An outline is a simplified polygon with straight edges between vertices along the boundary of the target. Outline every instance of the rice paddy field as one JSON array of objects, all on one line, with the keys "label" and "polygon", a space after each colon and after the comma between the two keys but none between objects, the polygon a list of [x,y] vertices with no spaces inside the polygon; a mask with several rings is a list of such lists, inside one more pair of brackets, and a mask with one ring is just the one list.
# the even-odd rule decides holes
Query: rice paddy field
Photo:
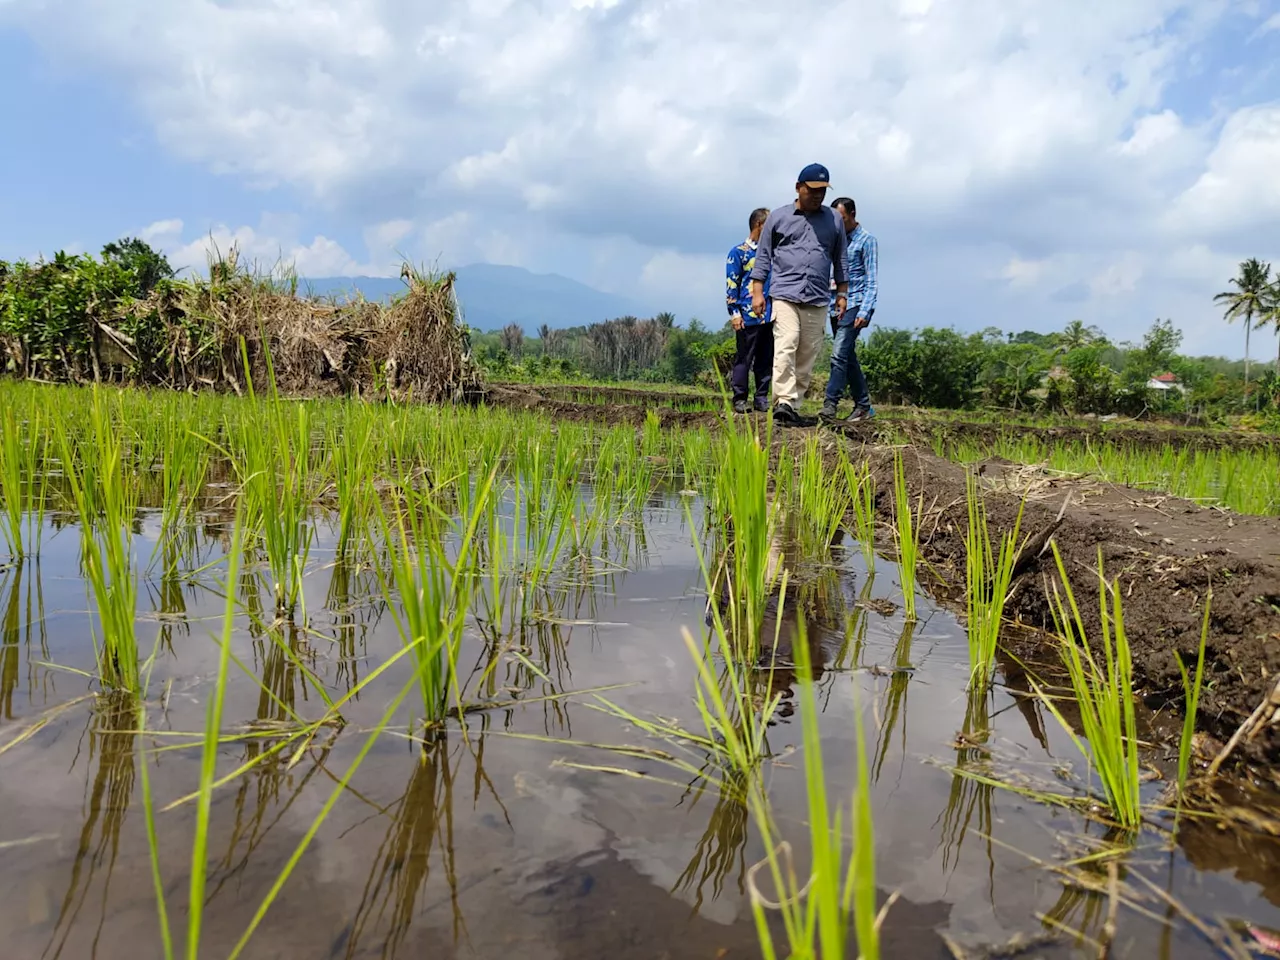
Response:
[{"label": "rice paddy field", "polygon": [[1280,832],[1271,767],[1280,747],[1271,725],[1280,647],[1280,544],[1274,448],[1066,447],[1010,438],[942,438],[899,420],[845,430],[773,430],[766,417],[731,418],[702,400],[491,394],[488,405],[459,407],[140,391],[0,382],[0,924],[7,958],[635,958],[1242,958],[1280,955]]}]

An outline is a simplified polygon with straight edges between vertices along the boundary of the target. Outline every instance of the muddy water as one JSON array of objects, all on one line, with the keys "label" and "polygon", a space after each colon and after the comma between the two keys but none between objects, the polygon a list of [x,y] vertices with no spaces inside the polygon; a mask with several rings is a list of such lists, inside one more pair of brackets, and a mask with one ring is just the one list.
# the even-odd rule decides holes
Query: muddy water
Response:
[{"label": "muddy water", "polygon": [[[765,854],[742,809],[659,762],[621,756],[604,745],[667,747],[599,708],[591,689],[625,684],[602,694],[634,716],[675,718],[696,731],[691,664],[680,630],[702,628],[706,594],[680,501],[663,498],[591,567],[564,573],[529,604],[539,615],[506,637],[538,671],[507,652],[474,698],[498,703],[427,746],[385,733],[344,790],[245,953],[251,957],[385,957],[694,958],[759,955],[743,884],[745,870]],[[985,701],[969,701],[965,633],[951,614],[921,597],[918,624],[903,623],[894,568],[882,560],[871,577],[856,550],[835,553],[832,565],[807,573],[801,595],[824,667],[816,681],[829,783],[844,798],[853,784],[853,711],[868,718],[880,887],[900,895],[885,921],[886,957],[949,958],[943,934],[972,952],[1068,928],[1101,937],[1109,902],[1046,868],[1094,850],[1105,832],[1085,818],[952,773],[957,764],[1022,783],[1069,788],[1068,768],[1084,772],[1070,742],[1019,688],[1016,670]],[[186,795],[196,784],[199,753],[188,734],[201,729],[215,669],[223,595],[216,568],[175,579],[148,573],[139,594],[142,643],[160,642],[143,736],[136,710],[87,699],[91,622],[78,566],[79,532],[67,529],[47,535],[40,561],[0,569],[0,924],[6,958],[143,958],[161,955],[138,770],[146,762],[158,806]],[[405,679],[394,670],[345,709],[346,729],[324,735],[290,766],[285,755],[219,789],[213,799],[203,940],[205,956],[226,956]],[[306,578],[305,614],[281,634],[336,699],[386,661],[401,645],[373,572],[334,564],[323,529]],[[1145,876],[1203,918],[1236,917],[1280,927],[1261,837],[1244,850],[1199,827],[1186,833],[1192,857],[1149,832],[1122,861],[1122,877]],[[239,663],[227,690],[225,731],[323,713],[323,703],[258,622],[241,612],[232,646]],[[1196,930],[1152,894],[1144,914],[1122,908],[1112,956],[1184,958],[1219,956]],[[771,737],[770,788],[786,833],[803,838],[804,788],[793,678],[774,679],[788,697]],[[193,810],[189,803],[156,818],[162,873],[179,942],[184,928]],[[183,569],[198,572],[224,549],[216,530],[193,530]],[[1097,957],[1089,942],[1061,935],[1030,952],[1042,957]],[[225,774],[264,750],[260,739],[225,744],[219,770]],[[267,589],[248,572],[235,587],[244,608],[267,603]],[[462,668],[487,661],[479,635],[468,641]],[[158,520],[142,522],[139,554],[149,556]],[[405,706],[392,726],[408,730],[414,711]]]}]

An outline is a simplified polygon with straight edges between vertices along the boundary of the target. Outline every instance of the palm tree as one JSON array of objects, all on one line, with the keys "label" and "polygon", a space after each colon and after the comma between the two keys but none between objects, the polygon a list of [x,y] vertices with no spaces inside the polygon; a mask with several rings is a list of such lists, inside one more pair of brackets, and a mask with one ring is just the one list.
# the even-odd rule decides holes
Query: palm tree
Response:
[{"label": "palm tree", "polygon": [[1229,323],[1241,318],[1245,329],[1245,378],[1246,390],[1249,381],[1250,363],[1250,333],[1256,317],[1259,321],[1269,312],[1270,266],[1254,257],[1239,263],[1240,275],[1228,281],[1238,289],[1220,293],[1214,297],[1214,302],[1226,304],[1224,319]]},{"label": "palm tree", "polygon": [[1276,375],[1280,378],[1280,273],[1278,273],[1275,282],[1268,287],[1267,302],[1267,312],[1258,323],[1260,327],[1269,324],[1274,327],[1278,340],[1276,367]]},{"label": "palm tree", "polygon": [[1060,333],[1053,335],[1056,345],[1060,351],[1066,353],[1092,344],[1105,342],[1106,338],[1101,329],[1095,326],[1087,326],[1080,320],[1073,320]]}]

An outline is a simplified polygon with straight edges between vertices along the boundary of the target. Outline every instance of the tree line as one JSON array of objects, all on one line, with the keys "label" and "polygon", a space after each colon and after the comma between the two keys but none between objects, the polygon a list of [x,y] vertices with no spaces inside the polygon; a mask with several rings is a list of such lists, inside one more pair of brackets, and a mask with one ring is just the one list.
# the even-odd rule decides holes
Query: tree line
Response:
[{"label": "tree line", "polygon": [[[1091,415],[1194,414],[1211,417],[1268,411],[1280,416],[1280,376],[1273,369],[1258,377],[1241,361],[1181,354],[1182,333],[1168,320],[1158,319],[1138,342],[1113,343],[1101,330],[1076,319],[1057,333],[1006,333],[994,327],[972,334],[930,325],[916,331],[875,325],[858,345],[861,361],[878,402],[950,409],[985,407]],[[529,337],[516,325],[491,333],[471,333],[478,361],[497,378],[570,381],[578,380],[663,382],[717,386],[717,375],[726,377],[734,353],[731,327],[712,332],[695,320],[682,330],[668,313],[648,320],[626,317],[557,331],[545,326]],[[829,342],[815,369],[820,379],[829,355]]]}]

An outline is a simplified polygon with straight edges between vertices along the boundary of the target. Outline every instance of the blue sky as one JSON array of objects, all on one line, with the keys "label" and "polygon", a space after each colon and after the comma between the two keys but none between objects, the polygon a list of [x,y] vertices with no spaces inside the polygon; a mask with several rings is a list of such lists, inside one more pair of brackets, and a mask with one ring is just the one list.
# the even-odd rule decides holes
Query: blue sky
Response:
[{"label": "blue sky", "polygon": [[[1241,355],[1243,332],[1224,325],[1211,301],[1245,256],[1280,260],[1280,2],[1045,0],[741,0],[732,19],[710,0],[253,0],[0,0],[0,80],[8,91],[6,148],[0,151],[0,259],[93,249],[122,234],[143,234],[181,265],[201,266],[210,237],[268,265],[283,256],[306,275],[397,272],[398,253],[451,266],[484,260],[557,273],[661,307],[719,322],[723,252],[741,238],[751,208],[786,203],[796,171],[811,159],[826,163],[882,244],[881,323],[1053,330],[1078,317],[1121,339],[1137,338],[1155,317],[1172,317],[1192,350]],[[1274,342],[1259,336],[1254,353],[1273,356]]]}]

